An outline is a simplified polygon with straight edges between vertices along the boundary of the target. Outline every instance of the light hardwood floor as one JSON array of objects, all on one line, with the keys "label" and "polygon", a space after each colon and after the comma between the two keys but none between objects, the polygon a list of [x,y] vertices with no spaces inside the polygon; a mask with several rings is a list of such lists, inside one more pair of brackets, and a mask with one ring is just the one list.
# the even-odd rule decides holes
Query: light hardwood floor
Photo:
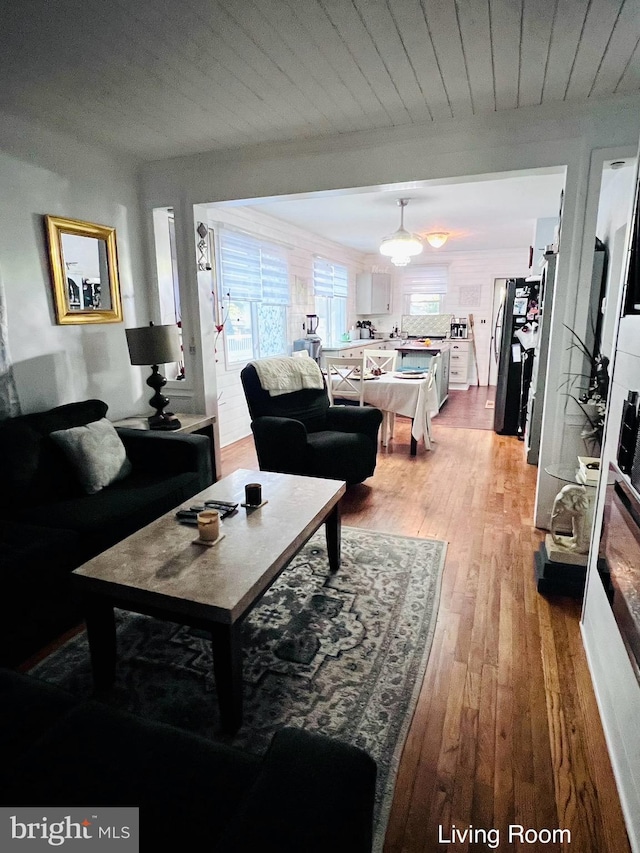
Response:
[{"label": "light hardwood floor", "polygon": [[[420,445],[417,457],[409,457],[409,421],[397,419],[396,436],[387,451],[380,450],[375,476],[349,490],[343,501],[343,524],[405,535],[443,539],[449,542],[436,632],[425,678],[403,753],[384,853],[489,850],[486,843],[439,843],[439,826],[445,839],[451,839],[450,827],[500,830],[499,850],[566,851],[570,853],[627,853],[629,846],[580,635],[580,603],[564,598],[546,599],[537,594],[533,574],[533,554],[543,534],[532,526],[535,468],[524,463],[522,443],[487,430],[448,428],[434,420],[435,447],[427,453]],[[514,823],[535,831],[569,829],[572,842],[530,843],[508,842],[507,827]],[[251,436],[222,450],[223,476],[239,467],[258,468]]]}]

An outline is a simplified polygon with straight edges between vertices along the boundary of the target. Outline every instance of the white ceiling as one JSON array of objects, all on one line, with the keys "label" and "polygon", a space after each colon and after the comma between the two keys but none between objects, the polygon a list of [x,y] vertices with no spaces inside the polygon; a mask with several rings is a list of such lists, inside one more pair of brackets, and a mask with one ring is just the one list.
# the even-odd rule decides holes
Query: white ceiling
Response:
[{"label": "white ceiling", "polygon": [[[320,193],[299,198],[252,200],[252,208],[350,248],[367,253],[377,253],[381,239],[399,228],[400,214],[397,199],[401,197],[409,199],[404,218],[405,228],[423,237],[431,231],[445,231],[451,234],[445,249],[435,250],[426,243],[422,258],[447,250],[467,251],[494,248],[522,248],[532,244],[537,219],[558,216],[561,191],[564,185],[564,169],[549,169],[463,179],[453,182],[423,182],[332,193]],[[246,201],[225,204],[246,206]]]},{"label": "white ceiling", "polygon": [[108,0],[2,0],[0,7],[0,108],[72,133],[85,140],[147,160],[211,150],[401,126],[419,125],[533,105],[604,98],[640,90],[640,5],[637,0]]}]

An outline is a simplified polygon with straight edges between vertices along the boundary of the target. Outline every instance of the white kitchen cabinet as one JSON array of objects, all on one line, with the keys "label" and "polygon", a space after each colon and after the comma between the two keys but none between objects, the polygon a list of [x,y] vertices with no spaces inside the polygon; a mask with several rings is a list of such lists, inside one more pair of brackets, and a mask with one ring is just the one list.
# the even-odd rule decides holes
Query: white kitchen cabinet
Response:
[{"label": "white kitchen cabinet", "polygon": [[356,315],[376,315],[389,314],[391,310],[391,275],[387,273],[361,273],[356,276]]},{"label": "white kitchen cabinet", "polygon": [[[389,346],[389,342],[373,339],[363,339],[358,343],[354,341],[352,345],[343,344],[339,346],[322,348],[322,357],[326,355],[331,357],[354,358],[362,358],[367,348],[380,349],[393,348],[393,346]],[[321,358],[321,368],[325,367],[324,359]]]},{"label": "white kitchen cabinet", "polygon": [[449,381],[449,388],[468,390],[469,386],[476,381],[475,376],[471,339],[455,339],[451,341],[451,351]]}]

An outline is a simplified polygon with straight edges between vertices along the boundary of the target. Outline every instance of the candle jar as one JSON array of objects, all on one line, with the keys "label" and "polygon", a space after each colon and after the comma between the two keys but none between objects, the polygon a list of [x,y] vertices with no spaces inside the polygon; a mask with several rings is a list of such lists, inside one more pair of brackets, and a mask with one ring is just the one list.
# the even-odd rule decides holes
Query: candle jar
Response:
[{"label": "candle jar", "polygon": [[249,506],[259,506],[262,502],[261,484],[257,483],[250,483],[245,485],[245,503]]},{"label": "candle jar", "polygon": [[216,510],[206,510],[199,513],[197,517],[199,537],[202,541],[211,542],[217,540],[220,534],[220,523],[219,512]]}]

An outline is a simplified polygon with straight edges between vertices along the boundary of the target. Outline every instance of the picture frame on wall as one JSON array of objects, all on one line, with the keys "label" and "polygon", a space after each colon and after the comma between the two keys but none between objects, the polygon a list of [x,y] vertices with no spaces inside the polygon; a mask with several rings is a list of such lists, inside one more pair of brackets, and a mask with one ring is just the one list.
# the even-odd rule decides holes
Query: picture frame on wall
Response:
[{"label": "picture frame on wall", "polygon": [[45,215],[44,220],[49,256],[56,321],[58,325],[121,322],[123,318],[116,246],[116,233],[113,227],[77,220]]}]

